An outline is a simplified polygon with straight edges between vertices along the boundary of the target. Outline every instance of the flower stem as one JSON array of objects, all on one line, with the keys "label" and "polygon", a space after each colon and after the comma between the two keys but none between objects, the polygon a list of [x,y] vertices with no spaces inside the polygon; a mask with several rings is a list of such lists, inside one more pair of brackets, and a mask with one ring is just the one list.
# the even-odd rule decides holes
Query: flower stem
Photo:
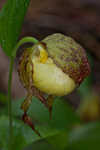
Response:
[{"label": "flower stem", "polygon": [[13,121],[12,114],[12,105],[11,90],[12,76],[13,70],[14,60],[16,56],[16,53],[19,47],[24,44],[30,42],[35,44],[38,43],[38,40],[33,37],[26,37],[22,39],[21,39],[16,45],[14,49],[11,57],[10,58],[10,66],[9,70],[8,85],[8,109],[9,123],[9,150],[11,150],[13,149],[12,146],[13,141],[12,143],[13,139],[13,128],[12,119]]},{"label": "flower stem", "polygon": [[25,37],[19,41],[16,46],[13,52],[12,56],[15,58],[16,57],[16,53],[19,47],[24,44],[27,43],[32,43],[37,44],[39,42],[36,38],[32,37]]},{"label": "flower stem", "polygon": [[11,88],[12,76],[13,68],[14,60],[11,56],[10,65],[9,72],[8,85],[8,109],[9,123],[9,150],[12,150],[12,143],[13,135],[12,122],[12,107],[11,94]]}]

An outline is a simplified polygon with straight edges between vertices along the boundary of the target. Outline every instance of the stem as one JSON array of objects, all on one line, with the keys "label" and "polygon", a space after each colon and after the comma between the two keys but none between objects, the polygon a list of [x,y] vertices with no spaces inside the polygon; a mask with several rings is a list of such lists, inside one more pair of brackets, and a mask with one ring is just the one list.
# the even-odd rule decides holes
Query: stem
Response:
[{"label": "stem", "polygon": [[9,150],[12,150],[12,142],[13,136],[12,123],[12,107],[11,94],[11,88],[12,76],[13,68],[14,60],[15,59],[11,58],[10,63],[9,73],[8,84],[8,109],[9,123]]},{"label": "stem", "polygon": [[37,44],[39,42],[36,38],[32,37],[25,37],[19,41],[16,46],[13,52],[12,56],[15,58],[16,57],[16,53],[19,47],[24,44],[30,42],[28,43],[32,43]]},{"label": "stem", "polygon": [[8,86],[8,109],[9,123],[9,150],[10,150],[14,149],[12,147],[13,136],[13,132],[12,117],[12,105],[11,94],[11,90],[12,76],[13,70],[14,60],[16,56],[16,53],[18,49],[22,44],[30,42],[35,44],[38,43],[38,40],[32,37],[26,37],[22,39],[16,44],[16,45],[13,51],[13,53],[10,59],[10,66],[9,71]]}]

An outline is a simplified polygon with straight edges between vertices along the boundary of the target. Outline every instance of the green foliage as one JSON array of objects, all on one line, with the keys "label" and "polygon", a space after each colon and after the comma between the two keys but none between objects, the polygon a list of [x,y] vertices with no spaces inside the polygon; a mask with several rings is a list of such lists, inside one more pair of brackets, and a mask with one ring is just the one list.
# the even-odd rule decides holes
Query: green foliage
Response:
[{"label": "green foliage", "polygon": [[89,124],[78,127],[71,132],[69,138],[69,149],[74,150],[87,150],[92,149],[90,150],[99,149],[100,147],[100,122],[97,122],[93,123],[89,123]]},{"label": "green foliage", "polygon": [[66,130],[62,131],[59,131],[59,133],[53,136],[46,138],[46,139],[48,142],[49,143],[55,148],[58,150],[62,150],[66,148],[68,145],[68,135],[71,130],[69,129],[68,128],[66,132]]},{"label": "green foliage", "polygon": [[[79,121],[79,119],[75,113],[71,108],[64,100],[60,98],[56,98],[54,103],[52,115],[52,119],[50,121],[48,109],[46,108],[45,107],[38,99],[34,98],[33,97],[32,104],[30,107],[29,112],[28,112],[32,119],[33,117],[33,120],[37,120],[39,124],[43,125],[47,126],[51,126],[53,128],[58,128],[58,131],[60,127],[60,131],[62,129],[66,129],[75,123],[78,123]],[[13,115],[19,117],[21,116],[23,112],[20,108],[21,105],[23,101],[23,99],[20,100],[13,103]]]},{"label": "green foliage", "polygon": [[[38,137],[31,129],[20,120],[23,112],[21,111],[20,106],[23,100],[24,99],[18,100],[13,102],[13,129],[14,133],[13,142],[13,148],[16,150],[21,150],[25,148],[25,150],[31,149],[35,148],[41,150],[49,149],[58,150],[70,150],[68,149],[75,150],[82,150],[87,149],[85,150],[92,149],[96,148],[97,150],[100,146],[100,132],[99,134],[100,126],[100,122],[90,123],[85,125],[81,125],[79,119],[67,103],[64,102],[63,99],[56,99],[54,104],[52,120],[49,119],[49,115],[48,111],[41,102],[40,102],[35,98],[33,98],[32,106],[31,107],[28,113],[30,114],[37,129],[38,129],[42,136]],[[6,111],[5,114],[1,116],[0,117],[0,148],[6,150],[8,145],[7,146],[8,136],[9,138],[8,131],[8,119]]]},{"label": "green foliage", "polygon": [[15,46],[21,31],[22,24],[24,20],[24,17],[26,13],[29,3],[30,0],[7,0],[6,4],[5,4],[0,13],[0,42],[1,46],[5,52],[8,56],[11,56],[13,49]]},{"label": "green foliage", "polygon": [[35,142],[25,148],[25,150],[58,150],[56,149],[50,144],[45,140],[41,140],[36,142]]},{"label": "green foliage", "polygon": [[[71,129],[73,125],[79,123],[79,119],[72,110],[69,105],[62,100],[61,99],[57,99],[56,98],[54,107],[52,120],[50,120],[48,111],[41,102],[40,102],[35,98],[34,97],[32,104],[32,105],[29,111],[29,115],[31,116],[36,127],[39,131],[41,135],[41,137],[37,136],[32,130],[31,128],[30,128],[26,125],[20,120],[23,112],[21,111],[20,107],[23,100],[24,99],[18,100],[13,102],[13,115],[14,119],[13,124],[13,135],[14,133],[13,140],[13,147],[16,147],[16,150],[23,150],[21,149],[34,142],[36,142],[42,140],[46,141],[55,148],[57,148],[64,149],[67,145],[67,140],[68,134]],[[5,148],[5,150],[7,149],[7,140],[9,136],[8,133],[9,128],[8,127],[8,120],[7,113],[5,110],[5,114],[1,116],[0,117],[0,145],[1,147],[0,148]]]},{"label": "green foliage", "polygon": [[[16,150],[22,150],[23,148],[24,147],[36,140],[38,139],[38,136],[34,134],[32,134],[32,132],[30,128],[26,126],[24,126],[23,122],[17,119],[14,119],[13,124],[13,128],[14,132],[13,133],[13,142],[12,140],[13,145],[13,149]],[[9,132],[8,133],[9,129],[9,120],[7,116],[3,116],[3,114],[0,118],[0,148],[2,148],[2,150],[8,150],[8,144]]]}]

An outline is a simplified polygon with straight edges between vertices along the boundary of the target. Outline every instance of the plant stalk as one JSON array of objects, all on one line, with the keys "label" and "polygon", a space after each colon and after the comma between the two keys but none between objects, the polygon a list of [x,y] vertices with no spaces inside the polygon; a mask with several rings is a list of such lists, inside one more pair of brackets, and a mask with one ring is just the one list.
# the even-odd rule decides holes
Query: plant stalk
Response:
[{"label": "plant stalk", "polygon": [[13,68],[14,60],[11,56],[10,63],[9,73],[8,84],[8,109],[9,123],[9,150],[12,150],[12,143],[13,135],[13,131],[12,126],[13,128],[12,123],[12,107],[11,94],[11,86],[12,80],[12,76]]},{"label": "plant stalk", "polygon": [[8,146],[9,150],[10,150],[14,149],[12,148],[13,140],[13,123],[12,120],[13,122],[12,113],[12,105],[11,90],[12,80],[12,76],[13,70],[14,60],[16,56],[16,53],[19,47],[24,44],[29,42],[32,43],[37,44],[38,42],[38,40],[33,37],[26,37],[22,39],[16,44],[16,45],[14,49],[11,57],[10,58],[10,66],[9,71],[8,86],[8,109],[9,123],[9,148]]},{"label": "plant stalk", "polygon": [[12,55],[15,59],[16,55],[16,53],[19,47],[24,44],[27,43],[32,43],[37,44],[39,42],[36,38],[32,37],[25,37],[19,41],[16,46],[12,54]]}]

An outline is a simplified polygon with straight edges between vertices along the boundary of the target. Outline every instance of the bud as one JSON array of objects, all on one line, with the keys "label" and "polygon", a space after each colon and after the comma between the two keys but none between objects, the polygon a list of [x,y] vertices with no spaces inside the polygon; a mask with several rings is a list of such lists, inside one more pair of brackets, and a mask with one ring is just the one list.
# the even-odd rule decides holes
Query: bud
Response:
[{"label": "bud", "polygon": [[88,96],[84,99],[83,100],[80,105],[79,109],[78,110],[78,114],[79,114],[81,119],[88,122],[93,121],[95,121],[100,120],[100,99],[99,95],[96,94],[98,93],[93,93],[92,91],[92,94]]},{"label": "bud", "polygon": [[[72,92],[76,87],[80,85],[80,84],[83,80],[89,73],[90,72],[90,68],[88,62],[84,49],[71,38],[58,33],[56,34],[50,35],[47,37],[42,41],[30,48],[24,50],[24,51],[20,60],[19,67],[19,76],[22,83],[27,90],[28,91],[28,95],[23,105],[22,104],[22,109],[26,112],[28,108],[30,103],[30,99],[34,96],[38,97],[38,99],[47,106],[50,112],[52,107],[54,96],[63,96],[68,94]],[[45,99],[45,94],[49,95]]]}]

